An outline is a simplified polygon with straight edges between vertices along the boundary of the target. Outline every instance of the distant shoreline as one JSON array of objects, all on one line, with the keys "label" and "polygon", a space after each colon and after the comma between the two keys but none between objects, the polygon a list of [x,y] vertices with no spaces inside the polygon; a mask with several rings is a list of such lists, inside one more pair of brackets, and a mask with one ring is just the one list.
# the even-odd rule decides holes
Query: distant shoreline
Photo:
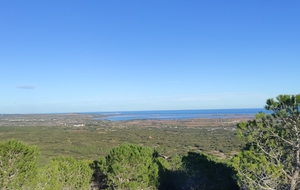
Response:
[{"label": "distant shoreline", "polygon": [[241,109],[220,109],[198,110],[171,110],[149,111],[130,111],[108,112],[93,112],[88,113],[96,116],[98,115],[102,117],[96,118],[93,119],[97,120],[122,121],[139,120],[179,120],[196,119],[207,118],[205,119],[231,118],[254,117],[256,113],[265,111],[264,109],[258,108],[245,108]]}]

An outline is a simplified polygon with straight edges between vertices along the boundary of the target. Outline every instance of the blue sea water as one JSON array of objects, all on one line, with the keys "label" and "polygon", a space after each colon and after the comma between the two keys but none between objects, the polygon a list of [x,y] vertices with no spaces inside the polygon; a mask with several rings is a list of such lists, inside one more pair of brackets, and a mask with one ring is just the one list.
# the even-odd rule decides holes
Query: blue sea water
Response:
[{"label": "blue sea water", "polygon": [[266,112],[266,110],[259,108],[251,108],[247,109],[218,109],[196,110],[170,110],[148,111],[131,111],[109,112],[95,112],[91,114],[98,114],[102,116],[95,119],[100,120],[120,121],[137,120],[144,120],[148,119],[155,120],[182,120],[186,119],[205,118],[227,118],[250,117],[254,117],[255,114],[259,112]]}]

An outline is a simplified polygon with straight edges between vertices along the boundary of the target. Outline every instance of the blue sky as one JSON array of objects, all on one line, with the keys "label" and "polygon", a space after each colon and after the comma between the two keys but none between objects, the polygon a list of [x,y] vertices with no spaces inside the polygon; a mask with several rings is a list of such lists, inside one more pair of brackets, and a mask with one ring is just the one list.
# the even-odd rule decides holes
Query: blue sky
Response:
[{"label": "blue sky", "polygon": [[213,0],[209,1],[199,0],[182,1],[134,0],[123,1],[119,0],[63,1],[12,0],[10,1],[0,1],[0,113],[43,113],[138,110],[206,109],[227,108],[259,108],[264,106],[267,98],[275,97],[280,94],[299,94],[300,48],[300,0],[283,1],[269,0],[264,1],[258,0],[249,1]]}]

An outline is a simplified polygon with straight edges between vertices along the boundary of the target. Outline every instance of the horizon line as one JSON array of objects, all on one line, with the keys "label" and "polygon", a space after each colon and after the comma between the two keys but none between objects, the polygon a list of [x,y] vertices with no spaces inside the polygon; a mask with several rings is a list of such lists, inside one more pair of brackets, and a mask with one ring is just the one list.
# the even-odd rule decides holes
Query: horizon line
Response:
[{"label": "horizon line", "polygon": [[79,114],[98,113],[103,113],[108,112],[106,113],[117,112],[138,112],[157,111],[181,111],[206,110],[232,110],[237,109],[235,110],[248,109],[258,109],[265,110],[265,108],[264,107],[258,108],[260,107],[253,108],[249,108],[249,107],[247,108],[214,108],[196,109],[158,109],[140,110],[123,110],[105,111],[75,111],[57,112],[48,112],[24,113],[0,113],[0,115],[30,115],[37,114],[35,115],[52,114]]}]

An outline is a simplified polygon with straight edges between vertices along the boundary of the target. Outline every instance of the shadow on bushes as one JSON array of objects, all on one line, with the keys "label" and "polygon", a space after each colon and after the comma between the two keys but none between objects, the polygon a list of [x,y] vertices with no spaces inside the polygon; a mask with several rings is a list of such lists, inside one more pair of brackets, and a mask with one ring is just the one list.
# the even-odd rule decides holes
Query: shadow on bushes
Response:
[{"label": "shadow on bushes", "polygon": [[232,177],[234,173],[233,169],[229,166],[223,163],[219,163],[214,161],[208,156],[192,152],[189,152],[187,156],[182,157],[182,165],[180,169],[176,170],[167,170],[164,172],[164,176],[163,180],[160,185],[160,190],[194,190],[199,189],[203,190],[207,189],[232,190],[238,190],[239,188],[236,182]]},{"label": "shadow on bushes", "polygon": [[[189,152],[187,156],[183,156],[179,162],[181,161],[181,166],[176,169],[166,169],[163,165],[159,164],[159,175],[160,183],[159,190],[216,190],[214,189],[223,190],[240,190],[236,182],[233,178],[234,174],[234,170],[228,165],[224,163],[217,162],[212,158],[204,154]],[[110,189],[115,189],[107,185],[108,180],[106,175],[102,172],[103,166],[103,161],[99,160],[100,161],[95,161],[90,165],[94,172],[93,177],[91,183],[91,190]]]},{"label": "shadow on bushes", "polygon": [[101,168],[102,163],[99,161],[95,160],[90,166],[93,170],[94,171],[92,176],[91,183],[91,190],[95,190],[108,189],[109,185],[108,187],[107,177],[103,172]]}]

